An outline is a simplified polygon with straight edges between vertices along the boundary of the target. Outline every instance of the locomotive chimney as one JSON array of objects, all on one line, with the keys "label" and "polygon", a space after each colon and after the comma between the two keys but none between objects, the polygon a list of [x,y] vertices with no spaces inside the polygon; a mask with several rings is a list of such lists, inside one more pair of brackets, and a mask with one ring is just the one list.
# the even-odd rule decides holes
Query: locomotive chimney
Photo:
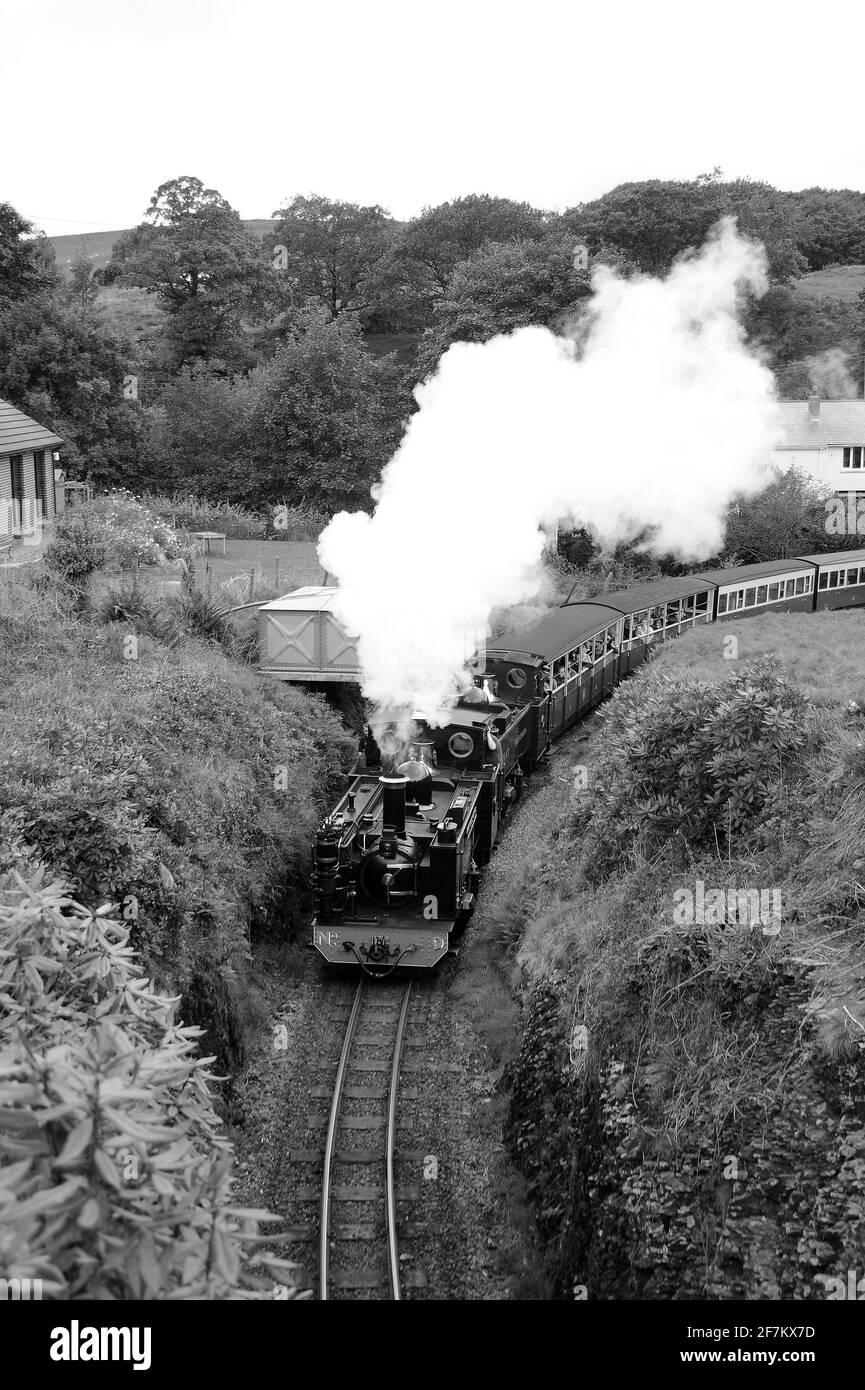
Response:
[{"label": "locomotive chimney", "polygon": [[811,395],[808,400],[809,418],[816,419],[820,417],[821,405],[821,400],[819,395]]},{"label": "locomotive chimney", "polygon": [[393,776],[381,776],[379,780],[383,790],[383,825],[393,828],[398,837],[404,836],[405,830],[407,777],[400,775]]}]

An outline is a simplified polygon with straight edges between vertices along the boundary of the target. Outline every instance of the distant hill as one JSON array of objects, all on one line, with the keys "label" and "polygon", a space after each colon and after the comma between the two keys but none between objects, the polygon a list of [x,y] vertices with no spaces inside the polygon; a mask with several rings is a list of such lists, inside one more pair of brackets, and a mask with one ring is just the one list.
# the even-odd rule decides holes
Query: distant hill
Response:
[{"label": "distant hill", "polygon": [[[47,238],[54,249],[58,268],[66,277],[73,261],[83,252],[91,259],[94,269],[104,268],[110,260],[114,244],[127,228],[118,230],[62,235]],[[246,219],[244,225],[257,235],[263,237],[275,227],[276,223],[275,219]]]},{"label": "distant hill", "polygon": [[810,297],[821,297],[842,299],[848,302],[855,302],[860,294],[865,288],[865,265],[845,265],[841,266],[828,267],[822,270],[808,273],[795,282],[793,288],[798,295]]}]

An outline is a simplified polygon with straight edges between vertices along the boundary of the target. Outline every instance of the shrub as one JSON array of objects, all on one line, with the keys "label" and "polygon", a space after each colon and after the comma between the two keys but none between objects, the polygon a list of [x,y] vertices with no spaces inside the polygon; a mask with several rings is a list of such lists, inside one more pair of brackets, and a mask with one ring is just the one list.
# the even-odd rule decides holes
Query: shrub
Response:
[{"label": "shrub", "polygon": [[52,538],[46,548],[44,558],[46,565],[58,574],[71,581],[79,581],[86,578],[106,563],[109,547],[105,529],[88,507],[58,517]]},{"label": "shrub", "polygon": [[97,525],[102,527],[107,554],[107,563],[125,570],[133,569],[136,564],[161,565],[189,553],[189,548],[173,527],[153,512],[128,491],[119,489],[97,497],[88,508]]},{"label": "shrub", "polygon": [[778,675],[770,663],[751,663],[717,686],[658,674],[616,691],[604,733],[596,777],[574,816],[574,831],[584,836],[585,860],[595,874],[606,872],[623,856],[639,846],[644,856],[652,856],[675,835],[681,845],[695,847],[710,843],[729,849],[732,838],[750,827],[767,831],[782,807],[782,779],[806,744],[805,701],[800,692]]},{"label": "shrub", "polygon": [[222,532],[230,539],[257,539],[265,536],[266,522],[264,517],[240,505],[226,501],[213,501],[190,492],[168,496],[148,493],[142,495],[141,501],[151,512],[165,520],[170,520],[172,526],[192,532],[209,530]]},{"label": "shrub", "polygon": [[275,1278],[287,1286],[293,1283],[292,1266],[270,1255],[256,1254],[256,1263],[271,1274],[269,1279],[252,1274],[244,1245],[267,1240],[249,1226],[276,1220],[266,1212],[235,1210],[229,1204],[231,1148],[222,1137],[210,1090],[211,1073],[195,1052],[197,1029],[184,1028],[175,1018],[175,999],[156,993],[127,949],[127,931],[103,908],[92,914],[71,899],[61,883],[50,881],[43,868],[29,864],[25,875],[14,869],[0,874],[0,982],[5,1006],[0,1018],[0,1260],[5,1278],[42,1279],[44,1296],[61,1299],[223,1299],[269,1296]]}]

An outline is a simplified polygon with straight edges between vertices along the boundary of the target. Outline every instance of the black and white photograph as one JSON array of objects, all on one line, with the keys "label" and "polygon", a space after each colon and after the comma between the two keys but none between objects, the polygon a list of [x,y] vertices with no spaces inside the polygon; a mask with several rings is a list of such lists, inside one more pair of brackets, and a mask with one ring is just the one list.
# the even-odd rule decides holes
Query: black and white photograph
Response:
[{"label": "black and white photograph", "polygon": [[[865,136],[860,116],[865,12],[848,3],[637,3],[350,0],[0,0],[0,1241],[0,1324],[34,1379],[142,1372],[184,1387],[206,1374],[298,1374],[290,1346],[371,1371],[425,1345],[454,1372],[467,1334],[480,1367],[532,1348],[534,1377],[559,1338],[500,1306],[541,1302],[579,1354],[574,1375],[796,1364],[826,1375],[857,1347],[857,1317],[832,1305],[865,1300]],[[380,1315],[379,1303],[449,1304],[447,1310]],[[336,1317],[286,1304],[362,1304]]]}]

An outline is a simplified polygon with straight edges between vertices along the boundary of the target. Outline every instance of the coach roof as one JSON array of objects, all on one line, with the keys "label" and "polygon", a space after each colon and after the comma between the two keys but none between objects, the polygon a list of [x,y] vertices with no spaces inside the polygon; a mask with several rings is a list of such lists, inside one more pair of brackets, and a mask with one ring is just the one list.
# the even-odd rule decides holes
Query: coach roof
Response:
[{"label": "coach roof", "polygon": [[617,610],[594,602],[582,602],[553,609],[538,620],[521,628],[504,633],[487,643],[487,654],[498,655],[506,653],[534,655],[550,660],[619,620],[620,614]]},{"label": "coach roof", "polygon": [[699,577],[719,586],[724,587],[739,583],[746,583],[750,580],[777,575],[809,572],[809,562],[799,557],[791,557],[785,560],[774,560],[726,569],[711,570],[702,572]]},{"label": "coach roof", "polygon": [[859,549],[798,557],[821,567],[845,565],[847,563],[859,565],[865,564],[865,549]]},{"label": "coach roof", "polygon": [[707,590],[709,583],[702,575],[689,575],[682,577],[672,577],[660,578],[626,590],[600,594],[595,596],[595,601],[603,603],[621,613],[633,613],[669,602],[675,602],[684,597]]}]

